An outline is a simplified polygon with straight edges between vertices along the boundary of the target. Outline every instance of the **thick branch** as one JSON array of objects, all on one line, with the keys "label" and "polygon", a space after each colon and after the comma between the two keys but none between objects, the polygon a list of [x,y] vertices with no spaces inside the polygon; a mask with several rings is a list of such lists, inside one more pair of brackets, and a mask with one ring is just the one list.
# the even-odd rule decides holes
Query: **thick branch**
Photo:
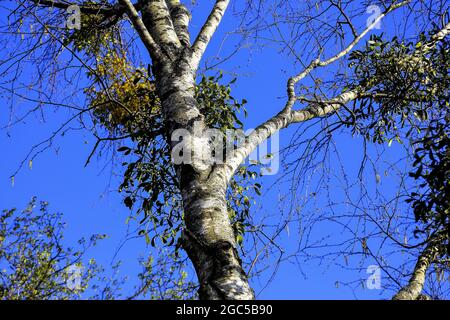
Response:
[{"label": "thick branch", "polygon": [[190,37],[188,27],[191,17],[189,10],[182,4],[181,4],[179,0],[165,0],[168,6],[170,11],[170,15],[177,35],[181,43],[186,46],[190,46]]},{"label": "thick branch", "polygon": [[[115,15],[119,16],[123,15],[126,11],[126,7],[122,4],[118,4],[113,6],[112,5],[91,3],[92,4],[76,4],[80,9],[81,12],[87,14],[102,14],[106,16],[111,16]],[[35,4],[39,6],[56,8],[61,9],[66,9],[70,6],[75,4],[75,3],[55,1],[51,0],[32,0]],[[140,10],[141,4],[136,2],[135,6],[136,10]]]},{"label": "thick branch", "polygon": [[447,23],[444,27],[443,29],[442,29],[431,37],[431,40],[422,46],[422,47],[418,50],[425,51],[432,47],[436,45],[437,42],[441,41],[450,34],[450,23]]},{"label": "thick branch", "polygon": [[164,56],[158,44],[154,40],[147,29],[135,8],[133,4],[128,0],[118,0],[126,7],[127,13],[131,20],[133,25],[150,54],[152,59],[160,61],[164,60]]},{"label": "thick branch", "polygon": [[291,124],[296,123],[303,122],[313,118],[327,116],[335,112],[342,106],[358,98],[359,94],[357,90],[352,91],[346,92],[328,101],[324,101],[312,102],[307,108],[300,110],[292,111],[288,101],[288,103],[284,110],[266,122],[255,129],[246,139],[245,143],[235,151],[223,168],[226,171],[222,173],[229,179],[242,162],[253,152],[258,145],[267,139],[278,131],[287,127]]},{"label": "thick branch", "polygon": [[181,47],[181,43],[176,34],[169,11],[169,9],[165,0],[154,0],[150,1],[145,1],[145,2],[141,11],[144,24],[148,29],[153,38],[171,58],[175,57],[174,51]]},{"label": "thick branch", "polygon": [[413,272],[407,285],[402,288],[392,299],[395,300],[415,300],[419,298],[423,289],[425,281],[426,275],[427,270],[437,257],[440,251],[441,243],[444,237],[439,234],[431,238],[427,246],[423,252],[419,256]]},{"label": "thick branch", "polygon": [[222,18],[229,3],[229,0],[217,0],[210,14],[197,37],[194,43],[193,48],[193,52],[191,64],[193,69],[197,69],[202,56],[205,51],[207,46],[221,21]]},{"label": "thick branch", "polygon": [[[291,110],[294,104],[301,99],[295,96],[294,88],[296,83],[303,78],[318,66],[324,66],[335,61],[344,55],[349,53],[355,44],[352,44],[334,57],[322,62],[318,59],[314,61],[301,73],[295,77],[290,78],[287,84],[288,100],[283,110],[275,116],[255,129],[247,138],[246,142],[234,152],[224,167],[220,169],[220,175],[225,175],[229,180],[234,172],[245,159],[248,156],[254,151],[257,146],[278,131],[288,126],[293,123],[303,122],[314,118],[327,116],[337,111],[344,105],[363,96],[365,92],[354,90],[343,93],[329,101],[311,101],[307,108],[300,110]],[[426,50],[427,47],[433,46],[450,34],[450,23],[430,38],[432,39],[418,50]],[[410,2],[404,1],[392,7],[386,12],[389,12]],[[367,30],[361,34],[366,34]],[[369,26],[369,29],[373,26]]]}]

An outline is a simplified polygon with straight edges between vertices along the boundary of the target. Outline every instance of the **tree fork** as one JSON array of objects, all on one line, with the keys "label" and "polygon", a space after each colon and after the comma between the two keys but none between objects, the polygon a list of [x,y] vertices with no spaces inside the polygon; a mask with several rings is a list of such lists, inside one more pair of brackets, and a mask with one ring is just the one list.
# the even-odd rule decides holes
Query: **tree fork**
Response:
[{"label": "tree fork", "polygon": [[187,149],[182,152],[191,152],[190,161],[175,165],[183,201],[185,229],[182,234],[180,240],[183,248],[187,253],[195,268],[200,284],[199,299],[241,300],[254,299],[254,294],[248,283],[247,277],[242,267],[232,226],[227,210],[226,194],[227,186],[227,179],[213,170],[214,166],[207,157],[210,146],[205,134],[206,127],[201,109],[195,98],[195,83],[194,72],[185,57],[182,53],[176,64],[168,63],[155,66],[158,94],[161,100],[165,120],[167,124],[167,140],[172,149],[177,146],[178,141],[172,141],[172,135],[177,129],[181,129],[190,136]]}]

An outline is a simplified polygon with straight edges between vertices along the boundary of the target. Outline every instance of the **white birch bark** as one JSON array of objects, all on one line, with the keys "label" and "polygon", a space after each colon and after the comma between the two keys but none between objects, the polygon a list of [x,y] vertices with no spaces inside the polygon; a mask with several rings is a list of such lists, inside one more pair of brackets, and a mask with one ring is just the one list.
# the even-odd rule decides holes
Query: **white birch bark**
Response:
[{"label": "white birch bark", "polygon": [[[185,220],[185,229],[182,234],[182,243],[196,270],[200,285],[200,299],[253,299],[254,295],[241,264],[234,235],[227,212],[226,191],[229,181],[236,170],[250,153],[262,142],[278,131],[294,123],[302,122],[317,117],[328,116],[339,110],[341,106],[358,98],[360,92],[354,91],[345,92],[328,101],[313,101],[303,110],[293,110],[293,106],[299,99],[295,94],[295,85],[316,68],[327,66],[348,54],[374,26],[388,13],[411,2],[404,1],[392,6],[359,35],[343,50],[327,60],[316,59],[303,71],[289,80],[287,86],[288,100],[282,111],[258,127],[250,135],[247,142],[232,154],[225,164],[214,166],[200,158],[193,157],[191,162],[177,165],[176,170],[182,195]],[[139,10],[128,0],[119,0],[120,7],[111,8],[120,12],[124,9],[151,56],[165,123],[165,133],[169,143],[174,147],[170,137],[175,130],[184,129],[192,135],[193,149],[201,149],[209,147],[202,137],[206,128],[204,118],[194,96],[195,78],[199,63],[229,4],[230,0],[216,0],[209,16],[191,47],[188,27],[191,13],[177,0],[147,0],[139,3]],[[426,249],[419,259],[409,285],[400,291],[395,298],[416,296],[422,290],[425,273],[435,254],[434,246]],[[450,29],[449,24],[433,38],[437,41],[447,36]]]},{"label": "white birch bark", "polygon": [[426,273],[430,266],[435,260],[438,256],[441,251],[441,243],[444,237],[441,235],[437,235],[431,239],[426,247],[422,253],[418,256],[417,262],[410,278],[408,282],[398,293],[393,296],[392,300],[416,300],[421,297],[425,282],[426,278]]}]

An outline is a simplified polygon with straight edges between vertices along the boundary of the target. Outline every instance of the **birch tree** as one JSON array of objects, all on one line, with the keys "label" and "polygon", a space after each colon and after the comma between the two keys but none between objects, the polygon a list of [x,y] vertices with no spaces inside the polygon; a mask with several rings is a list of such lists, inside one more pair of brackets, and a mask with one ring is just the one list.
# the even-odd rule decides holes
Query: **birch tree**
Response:
[{"label": "birch tree", "polygon": [[[200,299],[255,299],[255,294],[249,284],[247,272],[243,269],[235,227],[230,216],[228,191],[235,186],[235,181],[245,160],[265,141],[275,134],[289,127],[318,120],[337,120],[342,125],[360,130],[358,124],[380,114],[394,121],[398,118],[418,111],[405,108],[416,101],[399,89],[386,90],[387,76],[383,78],[382,71],[359,73],[371,52],[362,53],[359,49],[366,44],[373,48],[384,44],[369,36],[385,18],[414,11],[422,5],[431,12],[437,28],[422,28],[430,32],[414,48],[395,57],[391,62],[401,69],[393,72],[414,73],[413,65],[425,60],[430,49],[441,48],[448,54],[448,46],[442,46],[450,32],[450,24],[445,19],[445,3],[433,5],[426,1],[374,1],[380,12],[366,23],[357,22],[358,13],[365,12],[368,5],[365,1],[352,4],[348,1],[306,1],[302,3],[283,1],[276,3],[262,1],[250,2],[235,1],[239,15],[244,22],[239,30],[241,36],[258,41],[258,32],[272,30],[289,56],[294,57],[297,73],[288,76],[285,86],[285,100],[282,106],[271,106],[274,116],[258,126],[240,143],[227,150],[222,161],[214,161],[215,145],[208,132],[211,128],[227,129],[236,124],[235,117],[225,124],[217,122],[231,113],[217,114],[217,101],[226,101],[220,105],[232,105],[231,114],[242,105],[234,100],[223,86],[215,88],[216,106],[201,96],[208,90],[208,81],[198,82],[206,50],[231,5],[229,0],[213,1],[208,16],[197,33],[193,33],[190,28],[191,14],[187,4],[177,0],[142,0],[134,3],[129,0],[80,2],[46,0],[22,1],[11,11],[12,27],[22,26],[22,18],[33,20],[38,33],[31,32],[28,51],[11,57],[11,66],[17,66],[23,58],[43,46],[60,48],[49,52],[49,57],[33,57],[38,65],[47,59],[56,59],[61,49],[85,68],[94,85],[86,88],[92,106],[76,111],[74,118],[94,110],[103,122],[126,127],[113,138],[99,138],[99,142],[129,137],[139,127],[140,134],[131,137],[143,145],[153,144],[156,155],[161,141],[167,148],[161,156],[169,166],[161,166],[160,176],[175,183],[170,184],[161,183],[165,190],[173,187],[174,198],[169,201],[171,209],[176,207],[181,218],[179,243],[191,260],[197,274]],[[126,60],[127,46],[117,30],[124,27],[124,21],[129,21],[141,46],[148,52],[149,60],[139,61],[140,68],[131,68]],[[317,72],[353,60],[353,64],[360,67],[355,76],[331,79],[331,86],[317,81],[308,89],[309,78],[315,79]],[[434,251],[427,247],[420,258],[408,291],[414,299],[420,294],[423,274]],[[73,20],[74,29],[61,31],[52,24],[68,18]],[[145,203],[151,210],[162,191],[154,192],[157,184],[148,182],[146,186],[156,195]],[[445,89],[432,93],[427,99],[432,100],[438,94],[448,95]],[[389,106],[397,107],[396,103],[404,105],[405,112],[382,107]],[[330,38],[340,44],[332,48],[326,43]],[[333,22],[322,21],[320,15],[333,17]],[[40,13],[52,7],[52,17]],[[367,129],[367,137],[370,141],[376,134]],[[269,18],[267,8],[275,8],[275,13]],[[133,175],[136,165],[129,168],[129,175]],[[368,100],[372,109],[364,110]],[[133,199],[128,197],[128,205],[132,207]],[[126,179],[123,188],[131,187]],[[299,45],[303,47],[303,52],[296,51]],[[139,113],[146,116],[140,119],[135,115]],[[178,157],[183,161],[167,161]],[[131,151],[125,147],[121,151],[126,153]],[[447,234],[440,242],[449,240]],[[402,290],[396,297],[405,296]],[[423,75],[434,71],[425,70]],[[81,20],[76,22],[78,12]],[[68,8],[72,16],[67,17]]]}]

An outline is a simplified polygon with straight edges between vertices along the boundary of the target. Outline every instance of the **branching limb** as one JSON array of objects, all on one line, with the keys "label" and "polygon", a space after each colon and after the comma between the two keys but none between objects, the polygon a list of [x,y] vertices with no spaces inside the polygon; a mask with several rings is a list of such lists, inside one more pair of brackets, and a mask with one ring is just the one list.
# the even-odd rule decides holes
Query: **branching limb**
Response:
[{"label": "branching limb", "polygon": [[[352,49],[370,30],[379,20],[376,20],[345,49],[336,55],[324,61],[317,59],[312,62],[306,69],[296,76],[289,79],[287,84],[288,100],[283,110],[275,116],[256,128],[247,138],[246,142],[236,150],[227,162],[222,173],[228,180],[242,162],[255,150],[257,146],[278,131],[291,125],[289,124],[303,122],[318,117],[324,117],[334,113],[347,103],[363,97],[368,94],[361,89],[345,92],[328,101],[316,101],[309,102],[308,107],[301,110],[292,110],[294,104],[298,101],[306,102],[304,99],[295,95],[295,87],[296,83],[308,75],[315,68],[328,65],[349,53]],[[424,50],[424,47],[433,46],[450,34],[450,24],[448,24],[433,36],[429,42],[417,50]],[[409,3],[411,1],[404,1],[388,8],[386,12],[377,19],[380,19],[388,13]]]},{"label": "branching limb", "polygon": [[441,250],[441,244],[445,236],[446,235],[441,234],[437,234],[432,238],[431,238],[428,244],[424,250],[420,255],[417,260],[414,270],[409,280],[408,284],[403,287],[392,299],[395,300],[415,300],[421,297],[421,293],[423,289],[426,277],[427,270],[434,261],[438,256]]},{"label": "branching limb", "polygon": [[406,5],[411,2],[411,0],[407,0],[391,6],[383,13],[378,16],[365,30],[355,37],[355,39],[344,49],[335,55],[326,60],[321,60],[320,57],[310,63],[302,72],[295,76],[290,78],[288,82],[288,97],[293,100],[295,96],[295,85],[304,78],[308,75],[315,69],[319,67],[327,66],[335,62],[348,54],[386,15],[395,10]]},{"label": "branching limb", "polygon": [[167,6],[168,6],[175,31],[181,43],[185,46],[190,46],[190,35],[188,30],[188,26],[191,18],[191,15],[188,9],[182,4],[181,4],[179,0],[166,0]]},{"label": "branching limb", "polygon": [[126,8],[128,15],[140,37],[150,54],[153,59],[160,61],[164,59],[164,55],[159,45],[155,41],[150,34],[148,30],[144,24],[137,11],[133,4],[128,0],[119,0]]},{"label": "branching limb", "polygon": [[302,122],[318,117],[323,117],[332,114],[342,106],[358,98],[359,94],[356,90],[343,93],[335,98],[328,101],[319,101],[311,103],[307,108],[295,111],[291,110],[290,101],[289,101],[284,109],[277,115],[255,129],[246,139],[245,143],[236,150],[224,167],[225,172],[224,173],[227,178],[231,177],[240,164],[255,150],[257,146],[278,131],[289,126],[290,124]]},{"label": "branching limb", "polygon": [[175,31],[170,14],[168,6],[165,0],[156,0],[151,1],[145,1],[141,11],[143,23],[144,23],[153,38],[168,56],[173,60],[175,56],[174,51],[181,47],[180,41]]},{"label": "branching limb", "polygon": [[193,48],[193,52],[191,64],[194,70],[197,69],[202,56],[205,51],[208,44],[216,30],[221,21],[224,14],[229,4],[230,0],[217,0],[210,14],[197,37],[194,43]]},{"label": "branching limb", "polygon": [[330,3],[338,9],[345,20],[345,22],[350,28],[354,37],[358,37],[358,34],[354,25],[351,20],[346,13],[340,2],[338,2],[330,1]]}]

